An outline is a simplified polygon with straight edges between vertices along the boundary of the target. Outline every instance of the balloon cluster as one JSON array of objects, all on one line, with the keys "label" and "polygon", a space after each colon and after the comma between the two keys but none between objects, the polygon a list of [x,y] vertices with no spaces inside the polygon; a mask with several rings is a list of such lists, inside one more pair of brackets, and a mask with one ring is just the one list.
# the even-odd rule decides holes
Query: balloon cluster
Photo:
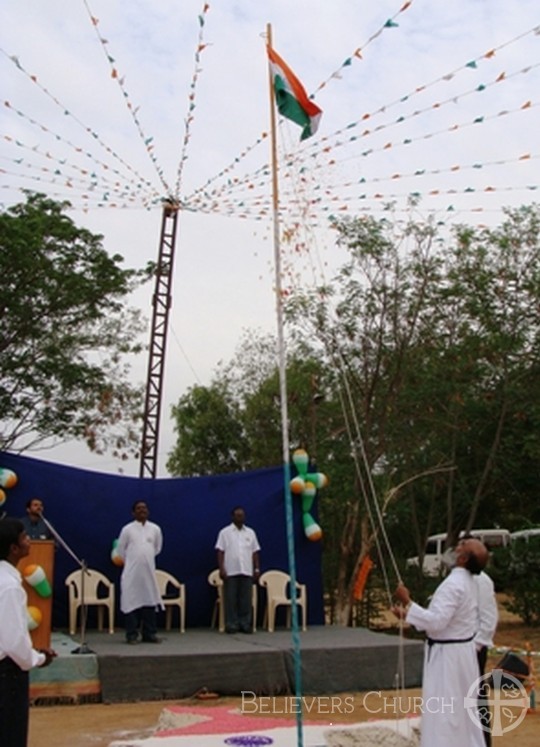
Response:
[{"label": "balloon cluster", "polygon": [[43,598],[49,598],[52,594],[52,589],[43,567],[36,564],[29,564],[24,568],[23,573],[24,580],[35,590],[37,594]]},{"label": "balloon cluster", "polygon": [[322,537],[323,533],[321,528],[310,513],[312,507],[317,493],[317,489],[324,488],[328,483],[328,479],[326,475],[322,473],[312,473],[308,472],[309,464],[309,457],[306,451],[302,449],[298,449],[293,452],[292,459],[298,473],[298,475],[291,480],[290,487],[292,494],[301,495],[304,532],[307,538],[311,541],[319,541]]},{"label": "balloon cluster", "polygon": [[118,551],[118,546],[119,542],[118,538],[113,540],[111,552],[110,556],[112,563],[121,568],[124,564],[124,560],[120,555]]},{"label": "balloon cluster", "polygon": [[13,471],[4,468],[0,468],[0,507],[5,503],[7,497],[4,489],[8,489],[14,487],[17,482],[17,475]]},{"label": "balloon cluster", "polygon": [[31,631],[35,630],[41,624],[42,620],[42,615],[41,610],[34,606],[27,606],[27,618],[28,630]]}]

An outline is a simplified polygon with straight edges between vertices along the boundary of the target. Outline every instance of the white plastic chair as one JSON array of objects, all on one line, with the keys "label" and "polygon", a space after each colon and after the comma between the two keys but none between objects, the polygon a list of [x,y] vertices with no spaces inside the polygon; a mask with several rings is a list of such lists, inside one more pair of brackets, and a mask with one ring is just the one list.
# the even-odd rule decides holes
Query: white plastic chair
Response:
[{"label": "white plastic chair", "polygon": [[[290,594],[290,575],[279,570],[269,570],[262,574],[258,583],[266,589],[266,607],[263,624],[269,632],[274,632],[276,611],[279,606],[287,606],[287,626],[290,627],[291,623],[291,612],[292,602]],[[307,607],[307,593],[305,585],[296,582],[297,598],[297,604],[302,610],[302,630],[306,631]]]},{"label": "white plastic chair", "polygon": [[[108,609],[109,631],[110,635],[114,633],[115,604],[115,588],[113,583],[101,572],[91,569],[86,569],[84,579],[84,607],[97,606],[98,630],[103,631],[103,615],[104,609]],[[65,580],[65,584],[68,588],[69,608],[69,629],[70,635],[74,635],[77,627],[77,613],[83,602],[82,595],[82,570],[76,570],[68,575]]]},{"label": "white plastic chair", "polygon": [[[225,632],[225,614],[223,594],[223,581],[220,576],[219,569],[216,569],[209,574],[208,579],[208,583],[216,588],[217,595],[214,605],[211,624],[212,629],[216,626],[216,620],[218,623],[218,629],[220,633]],[[253,583],[252,594],[252,626],[253,632],[256,632],[257,608],[258,601],[257,592],[257,587]]]},{"label": "white plastic chair", "polygon": [[179,625],[180,633],[185,633],[185,604],[186,598],[185,585],[181,583],[171,574],[165,571],[157,569],[155,575],[159,590],[162,602],[165,607],[165,629],[170,632],[172,624],[172,614],[174,606],[179,608]]}]

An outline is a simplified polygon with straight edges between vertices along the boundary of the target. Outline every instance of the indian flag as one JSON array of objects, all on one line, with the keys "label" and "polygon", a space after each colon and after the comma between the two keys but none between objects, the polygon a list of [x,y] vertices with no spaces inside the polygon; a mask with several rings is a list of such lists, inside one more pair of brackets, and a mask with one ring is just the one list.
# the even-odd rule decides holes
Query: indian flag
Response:
[{"label": "indian flag", "polygon": [[307,139],[317,131],[322,111],[314,102],[309,99],[303,86],[289,67],[271,47],[267,46],[272,81],[278,110],[281,115],[291,120],[302,127],[301,140]]}]

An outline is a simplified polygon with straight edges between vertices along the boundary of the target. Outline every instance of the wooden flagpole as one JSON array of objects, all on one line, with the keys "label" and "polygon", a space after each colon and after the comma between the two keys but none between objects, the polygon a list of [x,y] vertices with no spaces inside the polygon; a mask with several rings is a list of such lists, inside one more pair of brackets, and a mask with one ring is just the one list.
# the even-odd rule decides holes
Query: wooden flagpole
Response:
[{"label": "wooden flagpole", "polygon": [[[271,142],[273,234],[277,328],[282,439],[282,451],[288,558],[289,563],[292,622],[291,626],[292,632],[295,679],[295,694],[299,703],[302,703],[302,685],[300,639],[298,620],[298,607],[296,599],[296,572],[292,502],[290,463],[286,370],[286,353],[284,335],[283,302],[281,279],[281,266],[277,150],[276,118],[273,85],[271,70],[269,65],[270,118]],[[302,708],[296,708],[297,738],[298,747],[303,747]],[[267,45],[272,49],[272,25],[267,23],[266,36]]]}]

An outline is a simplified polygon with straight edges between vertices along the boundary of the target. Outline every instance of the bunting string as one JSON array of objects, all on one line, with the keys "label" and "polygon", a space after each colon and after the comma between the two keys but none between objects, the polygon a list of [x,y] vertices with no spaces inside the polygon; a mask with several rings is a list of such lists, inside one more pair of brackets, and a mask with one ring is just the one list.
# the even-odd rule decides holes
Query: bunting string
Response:
[{"label": "bunting string", "polygon": [[[89,193],[89,191],[80,193],[76,190],[70,190],[69,192],[56,190],[47,190],[47,196],[60,201],[67,201],[72,209],[79,210],[86,213],[94,209],[101,209],[105,208],[118,209],[144,209],[148,211],[156,207],[135,197],[121,201],[105,193],[99,196]],[[7,182],[0,185],[0,190],[11,190],[19,188]],[[1,169],[0,169],[0,173],[8,173]],[[21,174],[17,174],[17,178],[21,178]]]},{"label": "bunting string", "polygon": [[122,95],[140,138],[144,146],[145,150],[168,197],[172,197],[172,191],[166,181],[163,170],[158,164],[154,151],[154,135],[148,136],[143,129],[138,114],[140,107],[133,105],[125,84],[125,75],[120,76],[117,69],[115,59],[110,53],[108,48],[109,42],[101,34],[99,27],[99,20],[92,12],[89,5],[88,0],[82,0],[99,42],[110,67],[112,80],[113,78],[121,89]]},{"label": "bunting string", "polygon": [[150,190],[154,190],[153,185],[141,175],[113,149],[105,143],[97,131],[87,125],[66,106],[43,85],[35,74],[30,74],[21,63],[20,58],[16,55],[9,55],[4,49],[0,47],[0,51],[7,59],[11,61],[20,72],[28,79],[50,100],[59,108],[62,110],[64,116],[71,118],[78,125],[114,159],[130,172],[131,172],[138,183],[146,185]]},{"label": "bunting string", "polygon": [[[188,196],[185,199],[188,203],[192,201],[207,190],[210,185],[219,179],[229,174],[256,148],[268,138],[268,132],[263,132],[257,140],[249,146],[244,149],[231,163],[214,176],[210,178],[200,187],[196,189]],[[262,167],[260,167],[259,171],[267,171],[269,175],[270,168],[269,164],[266,164]]]},{"label": "bunting string", "polygon": [[[378,202],[389,202],[402,198],[417,201],[422,198],[450,195],[488,194],[516,192],[536,192],[539,188],[538,184],[529,184],[518,186],[494,186],[489,184],[481,187],[471,185],[460,189],[432,189],[425,192],[415,191],[410,192],[394,193],[375,192],[371,194],[365,193],[350,196],[336,195],[327,195],[324,200],[316,201],[308,206],[303,202],[297,203],[293,198],[286,208],[282,208],[279,213],[284,222],[295,224],[301,218],[310,220],[315,225],[324,225],[316,222],[320,219],[322,214],[337,210],[339,212],[349,211],[351,204],[369,200],[374,200]],[[252,203],[244,200],[233,204],[224,200],[221,204],[217,203],[198,207],[196,212],[210,214],[220,214],[225,216],[259,220],[269,216],[271,212],[269,205],[265,203],[256,201]],[[455,207],[447,204],[445,211],[450,212],[455,211]],[[298,211],[294,212],[297,207]]]},{"label": "bunting string", "polygon": [[[60,180],[54,177],[48,179],[32,174],[23,174],[0,168],[0,173],[10,176],[41,182],[43,184],[49,184],[57,187],[62,186],[74,191],[74,194],[78,191],[82,193],[78,196],[86,200],[94,199],[100,205],[104,205],[108,203],[112,206],[117,207],[119,199],[125,204],[130,203],[134,206],[150,209],[155,206],[138,195],[128,193],[115,189],[104,191],[100,190],[100,197],[96,194],[88,194],[98,190],[94,187],[89,189],[88,184],[86,184],[74,179],[64,180]],[[58,195],[62,194],[62,199],[65,199],[65,192],[55,192]],[[72,203],[72,195],[68,201]],[[49,189],[47,194],[50,194]]]},{"label": "bunting string", "polygon": [[[381,114],[385,113],[395,106],[400,105],[438,85],[450,82],[459,74],[464,72],[478,69],[482,61],[495,59],[497,53],[529,36],[540,36],[540,26],[536,26],[484,53],[430,82],[419,85],[412,91],[394,100],[383,105],[374,111],[364,113],[358,121],[349,124],[344,128],[338,130],[327,136],[318,138],[315,142],[306,144],[305,151],[317,145],[317,141],[322,142],[342,134]],[[506,75],[503,71],[494,82],[500,82],[505,79]],[[529,72],[526,67],[521,72]],[[453,101],[452,97],[449,101]]]},{"label": "bunting string", "polygon": [[[59,168],[49,168],[45,166],[38,167],[35,163],[25,162],[24,158],[10,159],[2,157],[3,161],[7,160],[18,167],[17,172],[2,168],[2,172],[11,176],[40,182],[44,184],[63,185],[67,190],[76,189],[93,192],[101,191],[103,201],[109,200],[111,195],[150,207],[158,204],[162,201],[157,197],[153,199],[147,197],[137,189],[132,189],[129,185],[113,182],[103,177],[99,177],[95,172],[91,173],[80,168],[81,177],[70,175]],[[36,149],[31,149],[34,154]]]},{"label": "bunting string", "polygon": [[[526,153],[513,158],[501,159],[460,165],[455,163],[449,166],[432,169],[420,168],[407,172],[394,172],[388,175],[367,178],[363,176],[353,181],[347,181],[331,184],[334,190],[346,188],[359,184],[375,183],[435,175],[454,174],[461,171],[472,170],[478,170],[495,166],[508,166],[531,160],[539,159],[540,155],[533,155]],[[216,204],[229,198],[235,194],[236,190],[230,190],[226,192],[224,191],[217,195],[208,198]],[[251,196],[251,201],[256,204],[267,197],[267,189],[264,192]],[[286,188],[282,191],[282,195],[288,202],[294,192]],[[261,181],[257,186],[261,188],[267,187],[267,181]],[[321,184],[317,184],[312,188],[316,192],[322,190]],[[293,177],[296,173],[293,168],[286,176]],[[196,210],[196,204],[191,206]]]},{"label": "bunting string", "polygon": [[[410,0],[404,3],[394,16],[384,22],[378,31],[371,36],[364,44],[362,48],[357,48],[353,54],[343,62],[339,69],[332,73],[328,79],[320,84],[310,98],[314,98],[317,92],[325,87],[332,80],[341,79],[341,71],[348,67],[352,64],[353,58],[361,58],[361,51],[367,47],[374,40],[381,35],[385,28],[391,28],[399,26],[394,20],[412,5],[413,0]],[[256,148],[262,144],[268,136],[268,132],[263,132],[255,141],[255,142],[246,148],[227,166],[188,196],[185,201],[190,201],[199,193],[204,191],[212,183],[222,177],[230,173],[237,168],[240,162]]]},{"label": "bunting string", "polygon": [[[324,170],[327,178],[331,178],[331,171],[327,169],[360,157],[367,158],[377,152],[382,152],[405,145],[409,145],[416,141],[429,140],[444,134],[449,135],[470,126],[477,125],[479,126],[503,116],[529,111],[539,104],[528,101],[512,111],[504,110],[490,117],[476,117],[471,121],[421,135],[416,138],[406,138],[400,143],[386,143],[377,148],[366,149],[359,154],[344,156],[341,160],[337,158],[330,158],[323,163],[315,162],[306,167],[300,158],[288,163],[282,170],[282,177],[285,182],[297,173],[301,179],[308,171],[312,177],[317,171]],[[229,181],[218,189],[198,195],[188,203],[193,209],[197,209],[205,202],[209,201],[218,204],[227,198],[244,189],[255,196],[255,189],[262,189],[268,195],[269,169],[262,169],[257,175],[257,179],[244,181],[238,180]],[[404,178],[408,176],[420,176],[425,174],[448,173],[454,172],[461,168],[481,168],[482,164],[477,162],[469,166],[458,167],[454,164],[445,168],[435,169],[418,168],[408,174],[395,172],[386,177],[372,178],[371,181],[384,181],[390,179]],[[484,165],[494,165],[502,163],[512,163],[515,159],[498,159],[494,161],[487,161]],[[349,179],[343,182],[333,184],[334,189],[355,183]],[[521,154],[517,160],[523,161],[530,157],[526,154]],[[365,182],[366,178],[362,176],[357,180],[360,185]],[[289,196],[286,186],[282,192],[282,196]],[[314,189],[320,189],[320,185]]]},{"label": "bunting string", "polygon": [[[114,184],[119,185],[120,181],[112,182],[110,178],[97,169],[86,169],[80,166],[70,162],[65,158],[59,158],[55,156],[49,151],[43,151],[37,146],[31,146],[27,145],[22,141],[4,133],[3,139],[15,147],[27,152],[33,156],[37,156],[46,159],[56,165],[55,169],[44,167],[39,167],[39,171],[50,172],[57,176],[61,176],[67,179],[73,178],[67,171],[77,171],[91,188],[99,184],[106,186]],[[141,194],[149,194],[142,191],[142,187],[141,183],[130,180],[125,180],[121,174],[112,169],[108,168],[106,164],[102,164],[104,170],[108,170],[112,174],[116,174],[123,178],[123,189],[127,191],[136,191]],[[35,163],[27,161],[23,156],[17,158],[9,159],[15,164],[19,165],[23,164],[28,167],[37,167]],[[150,193],[150,194],[158,198],[158,192]]]},{"label": "bunting string", "polygon": [[[533,102],[528,100],[512,110],[502,110],[492,115],[483,115],[475,117],[471,120],[433,131],[411,138],[405,138],[400,142],[388,141],[377,147],[371,148],[349,155],[344,155],[341,159],[333,157],[323,161],[310,163],[307,169],[301,156],[297,156],[286,164],[282,172],[284,179],[290,178],[291,173],[309,171],[313,173],[318,170],[326,170],[330,167],[334,167],[341,163],[345,163],[360,158],[366,158],[375,154],[404,146],[408,146],[414,143],[432,139],[442,135],[447,135],[469,127],[481,125],[508,115],[529,111],[537,107],[540,102]],[[231,187],[237,188],[244,186],[251,191],[257,186],[266,186],[269,175],[269,169],[265,166],[258,172],[263,176],[262,180],[256,183],[250,177],[246,177],[246,181],[239,180],[228,183],[220,188],[204,195],[206,199],[222,200],[224,195],[231,190]],[[328,155],[332,148],[325,148],[323,152]],[[199,204],[199,195],[191,204]],[[332,147],[342,147],[344,143],[337,143]]]},{"label": "bunting string", "polygon": [[[365,123],[395,106],[409,101],[412,97],[424,92],[437,85],[449,82],[460,73],[477,69],[483,60],[493,60],[498,52],[532,35],[536,36],[540,35],[540,25],[524,32],[497,46],[430,82],[418,86],[412,91],[397,99],[386,104],[371,112],[363,114],[359,120],[351,123],[327,136],[313,138],[300,149],[307,154],[314,151],[344,146],[350,143],[384,129],[404,122],[432,110],[437,110],[446,104],[457,103],[461,99],[474,93],[480,93],[497,84],[522,74],[526,74],[537,68],[539,63],[528,66],[516,72],[508,74],[500,72],[495,79],[486,84],[479,83],[476,87],[442,101],[436,101],[430,106],[413,112],[409,115],[370,129],[365,129]],[[189,203],[201,193],[205,192],[211,184],[228,175],[255,146],[252,146],[235,159],[230,166],[223,170],[189,195],[186,199]],[[327,145],[328,142],[343,135],[349,135],[346,140]],[[286,161],[296,157],[298,148],[293,152],[288,152],[285,156]],[[266,174],[269,170],[269,164],[264,164],[255,173],[262,172]],[[351,135],[351,130],[364,126],[361,135]],[[253,177],[245,176],[242,180],[251,181]],[[266,133],[254,144],[259,145]],[[321,90],[322,84],[316,91]],[[380,32],[373,37],[379,36]]]},{"label": "bunting string", "polygon": [[[431,175],[454,175],[480,169],[506,169],[511,165],[531,163],[540,157],[529,153],[522,153],[513,158],[495,159],[462,164],[455,162],[439,168],[417,168],[413,171],[395,172],[367,179],[362,176],[353,180],[336,181],[329,178],[326,187],[314,173],[314,168],[303,168],[298,164],[289,164],[289,168],[281,174],[285,187],[281,189],[283,202],[280,206],[280,220],[284,225],[294,227],[285,229],[294,232],[296,226],[307,220],[312,221],[313,225],[325,225],[319,219],[330,212],[350,210],[355,203],[362,207],[362,211],[366,211],[365,204],[374,198],[378,203],[377,210],[387,210],[385,203],[400,198],[417,201],[423,197],[423,193],[417,190],[401,193],[384,193],[380,191],[366,192],[370,182],[376,184],[386,181],[417,179]],[[191,205],[196,211],[211,212],[256,220],[263,220],[270,214],[269,193],[266,177],[261,173],[260,190],[255,190],[255,184],[241,184],[239,180],[232,180],[210,199],[200,196]],[[537,190],[536,179],[532,179],[530,184],[518,187],[498,187],[493,184],[475,188],[467,185],[446,190],[436,189],[429,190],[428,196],[461,195],[484,194],[493,194],[514,191],[524,191],[533,192]],[[300,193],[312,176],[311,197]],[[445,205],[446,212],[455,211],[454,205]],[[355,190],[363,190],[358,194],[346,195]],[[332,172],[326,169],[324,176],[331,176]],[[522,107],[517,111],[527,111],[528,107]]]},{"label": "bunting string", "polygon": [[[540,63],[535,63],[518,71],[508,74],[502,72],[493,80],[485,84],[481,83],[471,89],[434,103],[421,109],[417,109],[406,115],[402,115],[394,120],[380,124],[373,128],[365,128],[360,135],[351,135],[345,140],[337,140],[321,149],[326,152],[381,132],[387,129],[403,124],[412,119],[433,111],[438,111],[450,104],[456,104],[463,99],[473,94],[481,94],[494,85],[510,82],[515,77],[528,74],[540,67]],[[360,120],[347,126],[347,132],[359,126],[366,126]],[[330,137],[324,139],[324,143],[345,131],[341,130]],[[322,143],[310,146],[313,148]],[[503,114],[508,112],[499,112]]]},{"label": "bunting string", "polygon": [[195,64],[190,86],[190,92],[188,98],[188,111],[184,121],[184,134],[174,194],[175,198],[179,201],[181,195],[182,177],[185,163],[188,157],[187,152],[188,145],[191,135],[191,125],[194,119],[194,111],[196,107],[196,93],[199,76],[202,71],[201,66],[201,54],[206,48],[208,44],[204,42],[205,17],[210,7],[206,2],[198,18],[199,22],[199,33],[195,56]]},{"label": "bunting string", "polygon": [[[531,36],[540,36],[539,25],[464,63],[445,74],[376,109],[362,114],[354,121],[328,135],[318,135],[299,146],[283,145],[280,172],[281,196],[280,214],[284,233],[296,250],[316,239],[308,235],[310,227],[326,226],[331,215],[389,209],[388,205],[404,199],[412,202],[428,198],[439,198],[439,211],[452,212],[464,209],[446,198],[457,195],[477,201],[479,195],[536,192],[536,178],[521,179],[521,186],[497,183],[496,178],[480,187],[466,177],[469,170],[507,167],[527,162],[532,166],[540,156],[524,152],[518,158],[481,159],[464,165],[452,158],[451,164],[426,167],[412,162],[414,146],[475,127],[480,128],[521,112],[534,112],[540,102],[525,94],[518,104],[498,101],[498,93],[517,80],[538,71],[538,61],[511,72],[501,64],[498,73],[486,76],[486,64],[499,60],[500,51]],[[109,162],[97,158],[92,150],[85,150],[6,101],[4,106],[69,152],[68,158],[55,155],[55,149],[35,148],[8,134],[2,140],[21,151],[23,156],[11,158],[2,173],[8,178],[42,182],[75,198],[88,209],[96,207],[143,207],[148,210],[162,203],[163,194],[105,143],[98,133],[80,120],[20,63],[19,56],[1,53],[68,117],[72,118],[109,156]],[[268,137],[266,132],[183,199],[184,172],[189,155],[204,51],[211,45],[206,41],[206,21],[209,5],[205,2],[198,17],[199,27],[174,191],[170,189],[154,155],[154,137],[145,134],[138,116],[139,107],[133,105],[107,41],[101,34],[99,21],[90,9],[91,0],[83,0],[88,16],[138,132],[166,194],[173,195],[187,212],[213,214],[267,222],[271,214],[269,195],[270,165],[266,162],[250,173],[241,173],[240,167]],[[387,30],[398,26],[398,17],[410,8],[414,1],[407,2],[316,88],[312,98],[351,67],[368,47]],[[482,103],[481,113],[441,124],[441,119],[429,116],[435,113],[449,120],[444,111],[468,98]],[[411,179],[423,186],[427,178],[449,176],[461,174],[461,180],[438,187],[436,178],[427,188],[395,191],[386,185]],[[375,171],[375,154],[388,154],[388,164],[394,161],[393,154],[406,145],[408,154],[401,165]],[[474,73],[476,84],[467,77],[463,92],[440,94],[448,82]],[[429,93],[432,101],[411,110],[412,98]],[[399,105],[403,110],[384,122],[383,115]],[[490,104],[495,101],[499,109],[491,112],[485,99],[491,90]],[[418,122],[431,122],[424,133],[419,132]],[[404,135],[385,134],[399,125]],[[288,123],[281,123],[280,132],[286,136]],[[88,158],[88,169],[80,161]]]},{"label": "bunting string", "polygon": [[346,58],[339,68],[335,71],[324,81],[317,87],[311,97],[314,98],[317,93],[328,85],[332,81],[341,79],[343,71],[350,67],[355,60],[362,59],[362,54],[371,43],[380,36],[387,29],[395,28],[400,25],[395,20],[412,5],[413,0],[407,0],[391,18],[387,19],[377,31],[369,37],[365,43],[361,46],[356,48],[352,54]]},{"label": "bunting string", "polygon": [[[65,145],[72,151],[79,156],[90,159],[94,165],[96,165],[106,171],[116,175],[130,183],[136,185],[138,189],[150,186],[153,191],[149,194],[157,194],[149,182],[134,182],[131,174],[127,176],[107,163],[99,159],[89,151],[87,151],[64,138],[58,133],[51,130],[45,125],[39,122],[26,114],[22,110],[14,108],[9,101],[5,101],[4,106],[9,110],[30,124],[49,136],[57,143]],[[37,153],[41,151],[36,147],[31,148],[20,141],[5,134],[4,139],[8,142],[12,143],[19,147],[27,149]],[[48,152],[41,155],[54,160],[56,159]],[[57,162],[63,165],[67,163],[67,159],[59,159],[58,157]],[[71,165],[71,167],[80,170],[77,166]]]}]

